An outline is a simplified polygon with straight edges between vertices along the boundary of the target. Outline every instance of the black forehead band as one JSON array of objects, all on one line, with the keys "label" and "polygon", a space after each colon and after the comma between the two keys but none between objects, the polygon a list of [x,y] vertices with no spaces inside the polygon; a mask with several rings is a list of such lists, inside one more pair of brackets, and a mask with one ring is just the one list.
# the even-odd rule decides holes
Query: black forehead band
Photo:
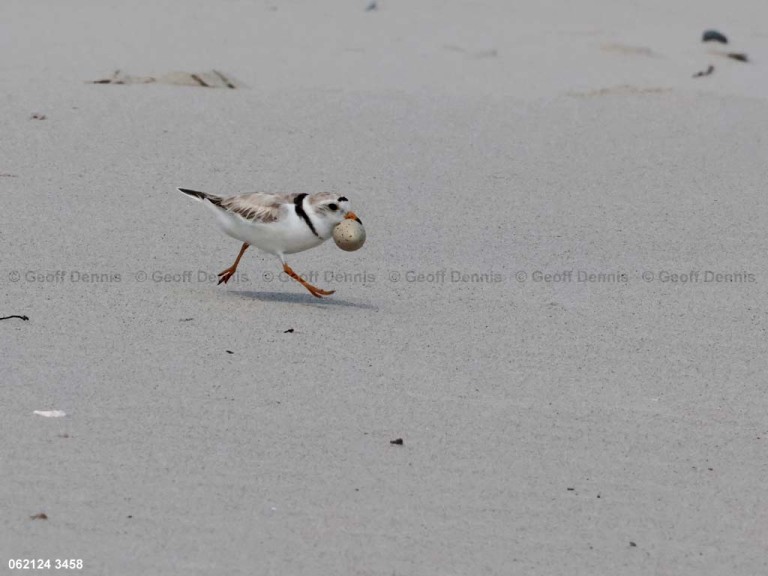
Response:
[{"label": "black forehead band", "polygon": [[348,203],[348,199],[347,198],[342,196],[343,197],[339,197],[337,201],[340,202],[347,201]]}]

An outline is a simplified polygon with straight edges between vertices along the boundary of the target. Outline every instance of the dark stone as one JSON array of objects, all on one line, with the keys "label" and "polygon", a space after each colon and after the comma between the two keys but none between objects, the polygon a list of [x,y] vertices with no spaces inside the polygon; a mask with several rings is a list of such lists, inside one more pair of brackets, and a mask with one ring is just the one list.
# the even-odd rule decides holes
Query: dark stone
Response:
[{"label": "dark stone", "polygon": [[705,30],[702,36],[702,42],[706,42],[713,41],[722,43],[727,45],[728,41],[727,38],[721,33],[715,30]]}]

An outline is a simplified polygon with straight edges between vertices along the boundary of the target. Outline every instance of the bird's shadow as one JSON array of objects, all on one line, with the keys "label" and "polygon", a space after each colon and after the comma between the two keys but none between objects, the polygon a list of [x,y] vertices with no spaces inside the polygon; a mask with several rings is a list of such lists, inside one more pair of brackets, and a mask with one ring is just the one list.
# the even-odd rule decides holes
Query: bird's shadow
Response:
[{"label": "bird's shadow", "polygon": [[317,305],[322,307],[329,306],[338,306],[368,310],[378,310],[377,307],[367,303],[353,302],[336,298],[333,296],[325,297],[320,299],[309,294],[282,292],[267,292],[236,290],[232,290],[227,293],[239,297],[268,302],[278,302],[294,304],[306,304]]}]

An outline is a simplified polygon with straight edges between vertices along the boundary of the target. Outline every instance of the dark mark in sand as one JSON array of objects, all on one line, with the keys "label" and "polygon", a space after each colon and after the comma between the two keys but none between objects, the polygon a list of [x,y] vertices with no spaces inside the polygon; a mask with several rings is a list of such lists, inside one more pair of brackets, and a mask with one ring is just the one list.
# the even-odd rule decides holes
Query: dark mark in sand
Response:
[{"label": "dark mark in sand", "polygon": [[16,318],[24,321],[28,321],[29,319],[30,318],[25,315],[10,315],[12,316],[0,317],[0,321],[10,319]]},{"label": "dark mark in sand", "polygon": [[171,72],[158,76],[135,76],[124,73],[120,70],[116,70],[111,77],[91,81],[92,84],[113,84],[117,85],[138,84],[149,84],[158,83],[182,86],[191,86],[211,88],[221,88],[234,89],[238,87],[235,80],[228,77],[218,70],[211,70],[194,73],[179,71]]},{"label": "dark mark in sand", "polygon": [[715,70],[714,66],[710,65],[705,71],[700,71],[694,74],[692,78],[697,78],[706,76],[711,75],[714,71]]},{"label": "dark mark in sand", "polygon": [[750,61],[749,60],[747,54],[743,53],[728,53],[725,55],[729,58],[742,62],[746,63]]},{"label": "dark mark in sand", "polygon": [[190,74],[190,77],[203,87],[210,87],[207,83],[200,78],[197,74]]},{"label": "dark mark in sand", "polygon": [[110,78],[93,81],[90,83],[97,84],[113,84],[111,83],[120,84],[125,83],[118,79],[120,74],[120,69],[114,71],[113,76]]},{"label": "dark mark in sand", "polygon": [[724,44],[728,43],[727,37],[718,31],[714,30],[705,30],[702,36],[702,42],[716,41]]},{"label": "dark mark in sand", "polygon": [[231,89],[235,89],[236,87],[225,75],[220,72],[216,70],[213,70],[214,75],[215,74],[224,82],[227,87]]},{"label": "dark mark in sand", "polygon": [[398,438],[390,441],[390,444],[394,445],[398,445],[400,446],[404,445],[404,442],[402,438]]},{"label": "dark mark in sand", "polygon": [[292,328],[290,328],[286,330],[285,329],[284,333],[293,333],[296,331]]},{"label": "dark mark in sand", "polygon": [[30,519],[35,520],[48,520],[48,516],[44,513],[42,512],[37,514],[30,516]]},{"label": "dark mark in sand", "polygon": [[230,350],[226,350],[226,353],[230,354],[234,354],[234,352]]},{"label": "dark mark in sand", "polygon": [[462,53],[466,55],[477,59],[486,58],[493,58],[498,56],[498,49],[492,49],[476,51],[471,51],[464,48],[460,46],[454,45],[444,45],[443,48],[449,50],[456,52]]}]

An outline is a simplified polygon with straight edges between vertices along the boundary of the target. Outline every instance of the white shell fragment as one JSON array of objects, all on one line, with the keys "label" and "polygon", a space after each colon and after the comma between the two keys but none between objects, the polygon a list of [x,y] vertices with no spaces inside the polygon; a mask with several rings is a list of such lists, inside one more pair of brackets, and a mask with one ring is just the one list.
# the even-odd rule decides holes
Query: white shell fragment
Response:
[{"label": "white shell fragment", "polygon": [[36,410],[33,413],[40,416],[47,417],[62,417],[66,416],[66,412],[59,410],[44,411]]},{"label": "white shell fragment", "polygon": [[337,246],[343,250],[348,251],[355,251],[362,247],[366,239],[366,234],[363,226],[358,221],[351,219],[345,219],[334,228],[333,235],[334,240]]}]

